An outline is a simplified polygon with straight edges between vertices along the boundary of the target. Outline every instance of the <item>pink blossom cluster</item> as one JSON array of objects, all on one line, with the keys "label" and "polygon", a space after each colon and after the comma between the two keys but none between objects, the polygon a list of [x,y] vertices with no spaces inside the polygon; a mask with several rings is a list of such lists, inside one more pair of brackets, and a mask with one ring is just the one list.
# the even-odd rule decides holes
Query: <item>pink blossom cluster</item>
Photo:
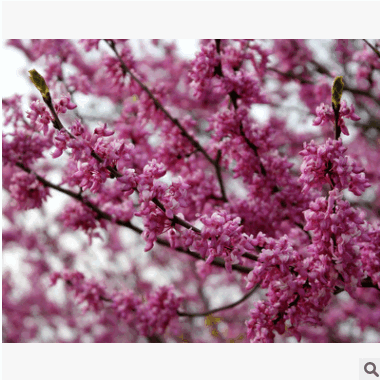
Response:
[{"label": "pink blossom cluster", "polygon": [[336,42],[336,46],[335,48],[339,62],[343,64],[350,62],[352,59],[352,57],[356,50],[354,44],[353,46],[353,41],[345,39],[338,39]]},{"label": "pink blossom cluster", "polygon": [[90,310],[97,311],[103,307],[104,300],[106,296],[105,286],[99,284],[95,279],[86,280],[84,275],[80,272],[73,272],[65,271],[61,273],[59,272],[53,272],[50,277],[51,281],[51,285],[55,285],[59,279],[64,280],[70,287],[74,291],[74,295],[77,300],[78,304],[85,303],[84,311]]},{"label": "pink blossom cluster", "polygon": [[[256,47],[250,48],[245,42],[235,45],[226,46],[222,39],[218,48],[215,41],[211,40],[205,42],[193,63],[189,75],[191,81],[191,85],[195,90],[194,95],[199,98],[203,97],[211,90],[212,94],[215,98],[222,97],[229,93],[233,93],[238,99],[241,99],[241,103],[249,106],[254,103],[263,103],[267,102],[267,98],[261,93],[260,82],[258,75],[262,74],[263,67],[266,63],[266,57],[264,52]],[[259,50],[263,58],[261,67],[255,72],[250,72],[244,68],[244,62],[255,62],[257,68],[257,64],[254,58],[253,50]],[[249,51],[246,53],[242,53],[242,47]]]},{"label": "pink blossom cluster", "polygon": [[34,208],[40,208],[42,204],[47,198],[50,194],[50,190],[39,181],[36,179],[35,175],[19,171],[15,173],[12,177],[11,182],[9,189],[12,198],[13,198],[16,209],[23,210],[28,210]]},{"label": "pink blossom cluster", "polygon": [[22,128],[17,128],[14,132],[2,135],[2,157],[4,165],[11,164],[15,165],[18,161],[28,165],[45,156],[44,155],[45,151],[51,147],[51,135],[45,136],[31,132],[30,130]]},{"label": "pink blossom cluster", "polygon": [[375,223],[377,224],[371,225],[367,233],[369,237],[368,241],[363,246],[361,250],[361,259],[364,273],[369,276],[378,287],[380,287],[380,227],[379,223]]},{"label": "pink blossom cluster", "polygon": [[205,216],[201,217],[201,220],[204,225],[201,235],[201,239],[194,242],[193,247],[205,258],[207,258],[206,263],[211,263],[215,257],[223,257],[226,266],[226,270],[230,272],[232,271],[232,264],[240,263],[242,251],[240,244],[242,227],[240,224],[240,218],[228,214],[225,212],[215,212],[210,216]]},{"label": "pink blossom cluster", "polygon": [[38,132],[42,130],[45,136],[47,135],[50,122],[52,122],[53,119],[45,104],[40,100],[36,100],[30,104],[31,111],[27,111],[27,117],[30,121],[35,127]]},{"label": "pink blossom cluster", "polygon": [[333,264],[335,280],[342,279],[348,290],[357,286],[363,277],[363,272],[361,266],[361,260],[360,249],[362,244],[369,241],[369,237],[364,228],[364,215],[351,207],[347,201],[341,200],[342,196],[336,188],[329,193],[328,199],[320,197],[310,204],[310,209],[305,211],[306,224],[304,228],[307,231],[313,231],[313,243],[309,248],[311,253],[319,258],[323,255],[327,256],[329,262]]},{"label": "pink blossom cluster", "polygon": [[53,87],[55,84],[55,78],[59,78],[62,79],[63,77],[62,67],[61,63],[61,59],[58,57],[49,57],[48,59],[47,66],[44,78],[47,84],[52,83]]},{"label": "pink blossom cluster", "polygon": [[6,99],[2,99],[2,107],[4,119],[3,124],[4,127],[10,124],[16,127],[21,124],[22,127],[25,123],[23,116],[21,101],[23,96],[16,94]]},{"label": "pink blossom cluster", "polygon": [[82,272],[75,271],[66,271],[60,272],[53,272],[50,276],[50,282],[52,286],[56,284],[59,279],[63,279],[73,293],[78,304],[84,304],[83,312],[92,311],[98,313],[107,309],[107,303],[112,311],[120,320],[135,327],[142,336],[152,336],[155,334],[163,334],[173,319],[177,318],[177,310],[183,298],[174,294],[172,287],[161,287],[147,295],[145,302],[130,290],[124,291],[116,291],[109,295],[104,284],[100,284],[96,279],[86,279]]},{"label": "pink blossom cluster", "polygon": [[306,104],[310,111],[310,112],[314,113],[317,108],[321,103],[326,104],[331,100],[331,85],[326,77],[321,77],[316,84],[306,84],[302,85],[300,92],[300,97],[302,101]]},{"label": "pink blossom cluster", "polygon": [[63,211],[59,218],[63,223],[66,228],[70,228],[72,230],[81,230],[87,233],[90,239],[94,236],[99,236],[99,232],[93,232],[100,226],[104,227],[105,225],[104,220],[97,221],[95,217],[96,213],[88,207],[84,205],[78,205],[74,202],[65,206]]},{"label": "pink blossom cluster", "polygon": [[78,106],[72,102],[71,101],[69,96],[62,96],[59,100],[55,100],[54,103],[55,109],[58,115],[59,114],[63,114],[67,112],[67,110],[72,110],[76,108]]},{"label": "pink blossom cluster", "polygon": [[341,139],[333,140],[329,138],[324,144],[317,146],[313,139],[309,144],[304,143],[304,150],[299,153],[303,158],[301,169],[300,181],[303,185],[302,192],[308,191],[312,188],[321,188],[323,184],[327,183],[338,190],[348,189],[359,197],[370,185],[365,176],[364,169],[355,161],[350,157],[343,154],[348,150],[343,144]]},{"label": "pink blossom cluster", "polygon": [[[193,62],[191,71],[189,72],[189,76],[192,82],[192,86],[195,90],[194,94],[196,97],[200,97],[203,91],[204,91],[210,86],[215,74],[215,69],[220,63],[221,59],[217,53],[216,46],[214,43],[210,43],[202,46],[200,51]],[[214,82],[219,82],[218,85],[221,86],[220,80],[215,77]]]},{"label": "pink blossom cluster", "polygon": [[149,336],[155,334],[163,334],[172,320],[177,317],[177,310],[183,298],[175,295],[172,288],[168,287],[162,287],[148,296],[146,302],[139,307],[138,310],[139,317],[137,322],[140,333],[145,336]]},{"label": "pink blossom cluster", "polygon": [[[274,331],[282,335],[288,328],[299,340],[300,336],[297,331],[299,324],[312,322],[318,323],[317,315],[321,308],[308,302],[308,296],[312,292],[318,292],[308,275],[303,256],[292,247],[286,235],[278,241],[261,235],[252,242],[268,248],[262,249],[254,268],[247,277],[247,288],[259,285],[263,288],[268,288],[267,301],[259,301],[250,313],[251,317],[247,322],[248,336],[252,342],[272,342],[275,336]],[[320,290],[320,286],[316,285]]]},{"label": "pink blossom cluster", "polygon": [[[331,127],[335,123],[335,119],[334,112],[331,106],[323,103],[316,108],[316,112],[317,116],[314,121],[313,125],[317,126],[319,125],[323,127],[327,126]],[[343,134],[349,135],[349,133],[343,118],[347,118],[351,120],[356,121],[360,120],[360,118],[355,112],[355,108],[353,104],[348,108],[346,101],[342,100],[339,112],[338,126],[339,126]]]},{"label": "pink blossom cluster", "polygon": [[[369,90],[372,86],[375,90],[379,85],[379,77],[372,74],[374,69],[380,69],[380,64],[378,55],[369,47],[365,45],[362,50],[355,51],[352,57],[353,61],[359,63],[359,67],[356,72],[356,80],[358,87],[362,90]],[[378,95],[380,93],[377,91]]]},{"label": "pink blossom cluster", "polygon": [[150,163],[145,166],[143,172],[138,178],[138,184],[137,189],[139,193],[139,197],[141,202],[140,210],[135,215],[143,218],[145,230],[142,236],[147,243],[144,251],[148,251],[153,247],[158,235],[162,234],[164,230],[170,226],[170,222],[164,212],[160,209],[152,202],[153,198],[162,196],[168,186],[163,183],[156,180],[165,175],[166,171],[164,165],[159,163],[154,158]]},{"label": "pink blossom cluster", "polygon": [[89,189],[95,194],[110,176],[109,170],[106,167],[112,167],[115,171],[117,167],[127,167],[131,159],[130,155],[133,148],[132,144],[126,145],[119,140],[114,140],[109,143],[107,137],[112,136],[115,132],[108,129],[106,123],[102,127],[95,128],[94,132],[92,133],[85,129],[78,120],[70,127],[74,138],[65,131],[61,131],[55,136],[54,141],[56,150],[53,154],[53,158],[60,157],[65,149],[71,148],[71,157],[77,160],[77,168],[72,167],[73,171],[71,179],[71,183],[75,183],[84,190]]},{"label": "pink blossom cluster", "polygon": [[310,50],[307,46],[304,40],[294,40],[296,39],[288,40],[278,39],[274,41],[273,52],[276,57],[279,61],[278,68],[285,72],[293,72],[299,75],[307,75],[307,68],[306,63],[311,60],[312,54]]},{"label": "pink blossom cluster", "polygon": [[84,48],[87,52],[93,49],[98,49],[99,41],[100,43],[101,39],[81,39],[80,42],[83,46]]}]

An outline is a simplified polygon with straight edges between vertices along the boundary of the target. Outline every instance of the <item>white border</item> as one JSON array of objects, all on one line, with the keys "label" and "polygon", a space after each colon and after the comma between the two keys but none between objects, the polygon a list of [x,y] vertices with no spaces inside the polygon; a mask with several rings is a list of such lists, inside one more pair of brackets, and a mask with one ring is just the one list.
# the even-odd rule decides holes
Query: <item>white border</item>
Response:
[{"label": "white border", "polygon": [[2,38],[9,38],[174,38],[311,38],[315,39],[326,38],[376,38],[379,34],[378,24],[379,2],[363,1],[344,2],[340,1],[296,1],[292,2],[278,1],[224,1],[220,2],[210,1],[181,1],[177,2],[169,1],[164,2],[152,1],[93,1],[42,1],[38,2],[28,1],[4,1],[2,5]]},{"label": "white border", "polygon": [[377,344],[351,344],[286,344],[250,344],[229,345],[213,344],[183,344],[179,347],[172,345],[129,344],[39,344],[31,344],[3,345],[3,380],[31,378],[46,380],[106,379],[151,379],[164,378],[165,380],[212,379],[228,380],[233,379],[278,379],[305,380],[335,379],[358,380],[360,368],[359,359],[375,357],[375,351],[379,349]]}]

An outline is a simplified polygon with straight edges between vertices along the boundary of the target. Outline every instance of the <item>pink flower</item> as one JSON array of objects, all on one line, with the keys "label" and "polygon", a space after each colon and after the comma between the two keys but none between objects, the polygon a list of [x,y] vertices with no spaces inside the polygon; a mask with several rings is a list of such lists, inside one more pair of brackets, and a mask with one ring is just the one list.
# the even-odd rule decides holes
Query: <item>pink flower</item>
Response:
[{"label": "pink flower", "polygon": [[[334,110],[333,112],[332,106],[326,105],[323,103],[316,108],[317,117],[316,117],[312,125],[316,125],[327,126],[333,128],[335,121]],[[348,130],[342,117],[357,121],[361,118],[355,113],[355,109],[354,104],[349,108],[344,100],[342,100],[339,112],[338,126],[340,127],[343,134],[348,135]]]},{"label": "pink flower", "polygon": [[64,226],[73,230],[79,229],[83,231],[88,234],[91,242],[91,237],[96,237],[101,235],[93,231],[99,226],[105,226],[104,220],[98,221],[96,217],[96,213],[85,205],[76,202],[67,205],[62,213],[59,217],[59,221],[63,222]]},{"label": "pink flower", "polygon": [[72,103],[69,96],[63,96],[58,100],[54,99],[53,101],[57,114],[65,114],[68,109],[71,110],[76,108],[77,106],[76,104]]},{"label": "pink flower", "polygon": [[91,310],[97,312],[103,308],[104,301],[108,298],[104,285],[100,285],[95,279],[86,280],[83,274],[79,272],[75,271],[63,271],[62,273],[56,272],[52,273],[50,277],[51,285],[55,285],[59,278],[63,279],[69,287],[74,293],[74,295],[79,305],[80,304],[85,303],[84,312]]},{"label": "pink flower", "polygon": [[112,306],[118,318],[124,320],[128,323],[130,323],[136,319],[136,313],[138,309],[142,302],[140,298],[139,298],[131,291],[124,292],[117,292],[111,296],[113,301]]},{"label": "pink flower", "polygon": [[11,195],[15,202],[16,209],[21,210],[26,210],[34,208],[40,208],[42,204],[50,194],[49,189],[43,185],[36,178],[33,174],[29,174],[24,172],[17,172],[12,176],[11,183],[10,188],[9,188]]},{"label": "pink flower", "polygon": [[189,73],[189,78],[190,76],[192,82],[192,86],[195,90],[194,96],[200,97],[202,93],[211,83],[212,78],[214,77],[216,65],[217,67],[220,62],[220,58],[217,53],[215,43],[211,41],[209,44],[202,46],[200,51],[192,63],[192,68]]},{"label": "pink flower", "polygon": [[145,336],[150,336],[156,334],[163,334],[173,319],[177,317],[177,309],[179,308],[182,298],[175,295],[172,287],[160,287],[157,291],[149,295],[146,302],[142,304],[138,307],[138,328],[141,334]]},{"label": "pink flower", "polygon": [[333,140],[329,138],[324,145],[317,146],[313,140],[308,144],[304,143],[304,150],[299,153],[304,157],[301,167],[301,173],[300,181],[303,185],[302,191],[307,192],[311,187],[320,189],[324,183],[328,183],[335,188],[341,190],[348,189],[356,195],[360,195],[370,186],[365,176],[363,168],[355,161],[351,158],[344,155],[347,149],[343,144],[341,139]]},{"label": "pink flower", "polygon": [[87,52],[92,50],[93,49],[98,49],[99,41],[100,43],[101,39],[82,39],[79,41],[83,46],[84,48]]},{"label": "pink flower", "polygon": [[45,136],[46,136],[48,132],[48,128],[49,124],[53,119],[46,107],[41,101],[38,100],[33,102],[30,105],[31,111],[27,111],[27,118],[29,118],[38,131],[42,130]]}]

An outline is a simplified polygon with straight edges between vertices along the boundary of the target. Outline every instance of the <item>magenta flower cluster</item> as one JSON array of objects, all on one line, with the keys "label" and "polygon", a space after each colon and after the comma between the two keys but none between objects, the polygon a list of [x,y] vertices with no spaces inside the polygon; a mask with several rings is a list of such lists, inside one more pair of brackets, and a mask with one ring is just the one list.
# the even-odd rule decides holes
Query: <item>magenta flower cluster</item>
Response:
[{"label": "magenta flower cluster", "polygon": [[[321,103],[316,109],[316,114],[317,116],[314,121],[313,125],[317,126],[319,125],[323,127],[327,126],[331,128],[334,124],[335,119],[334,112],[332,106]],[[355,112],[355,108],[352,104],[349,108],[345,102],[346,101],[342,100],[339,115],[338,124],[343,134],[348,135],[349,133],[343,118],[347,118],[356,121],[360,120],[360,118]]]},{"label": "magenta flower cluster", "polygon": [[124,323],[136,325],[141,335],[146,336],[152,336],[155,334],[163,334],[171,321],[177,317],[177,310],[181,302],[182,298],[175,295],[172,287],[161,287],[156,291],[148,294],[145,302],[131,291],[116,291],[109,295],[104,284],[100,284],[96,279],[86,279],[82,273],[77,271],[65,271],[61,272],[53,272],[50,276],[51,285],[55,285],[60,278],[68,285],[69,290],[73,292],[77,303],[84,305],[83,312],[90,310],[97,312],[106,308],[108,303],[118,319]]},{"label": "magenta flower cluster", "polygon": [[316,145],[313,139],[309,144],[304,143],[304,149],[299,154],[304,158],[300,169],[301,171],[300,181],[303,185],[302,191],[306,192],[313,188],[319,189],[326,183],[339,190],[348,189],[359,197],[370,185],[364,174],[364,170],[359,163],[344,154],[347,150],[347,147],[343,146],[342,140],[333,140],[329,138],[323,145]]},{"label": "magenta flower cluster", "polygon": [[41,182],[36,179],[35,175],[22,172],[18,172],[12,176],[11,181],[9,188],[10,193],[13,199],[14,206],[20,210],[26,210],[36,208],[40,208],[42,204],[47,198],[50,194],[49,188],[45,187]]}]

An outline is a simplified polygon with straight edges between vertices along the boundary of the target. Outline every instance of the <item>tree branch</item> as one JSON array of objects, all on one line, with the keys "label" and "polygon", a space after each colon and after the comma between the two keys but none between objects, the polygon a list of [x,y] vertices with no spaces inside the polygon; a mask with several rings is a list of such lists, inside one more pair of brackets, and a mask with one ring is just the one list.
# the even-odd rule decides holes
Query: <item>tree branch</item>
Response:
[{"label": "tree branch", "polygon": [[221,311],[230,309],[240,304],[250,297],[259,287],[259,285],[257,285],[252,289],[239,300],[231,304],[229,304],[225,306],[213,309],[200,313],[189,313],[180,311],[176,311],[179,316],[184,316],[192,318],[195,317],[201,317],[216,313]]},{"label": "tree branch", "polygon": [[[141,235],[144,231],[130,222],[112,218],[112,216],[98,208],[95,204],[83,198],[81,194],[63,188],[50,182],[28,168],[21,163],[16,163],[17,166],[24,171],[35,176],[37,180],[47,187],[54,189],[75,199],[88,207],[96,213],[99,218],[112,222],[120,226],[126,227]],[[172,249],[178,252],[184,253],[196,259],[206,261],[199,253],[193,252],[188,249],[180,248],[182,247],[173,248],[167,240],[161,238],[157,238],[157,243],[161,245]],[[247,275],[252,269],[238,264],[234,264],[231,269]],[[212,261],[212,265],[225,268],[225,261],[221,258],[217,257]],[[190,228],[199,230],[190,225]]]},{"label": "tree branch", "polygon": [[362,40],[376,53],[379,57],[380,59],[380,51],[369,42],[365,39]]},{"label": "tree branch", "polygon": [[[54,126],[59,130],[63,129],[69,134],[70,138],[75,139],[75,137],[64,127],[54,109],[54,105],[51,98],[49,93],[48,99],[43,98],[45,102],[52,110],[54,117]],[[190,230],[190,229],[194,231],[199,234],[201,231],[197,228],[191,225],[191,224],[175,215],[174,214],[173,218],[167,218],[175,224],[178,224]],[[123,176],[119,173],[117,169],[107,165],[106,167],[109,171],[111,175],[111,178],[119,178]],[[156,205],[158,207],[165,213],[166,210],[164,206],[157,198],[153,198],[152,200]],[[91,156],[95,158],[99,163],[103,163],[104,161],[91,147]],[[21,163],[17,164],[20,168],[23,168]],[[40,177],[42,181],[46,181],[41,177]],[[216,165],[219,167],[218,162]],[[80,196],[77,193],[76,196]],[[223,189],[222,193],[225,191]],[[138,190],[134,189],[136,191]]]},{"label": "tree branch", "polygon": [[[276,72],[278,74],[288,78],[297,80],[302,84],[311,84],[315,85],[316,84],[312,81],[307,79],[302,78],[291,72],[282,72],[274,68],[270,67],[266,68],[270,71]],[[369,98],[374,101],[379,105],[380,105],[380,101],[375,97],[367,92],[359,89],[353,88],[349,86],[345,85],[345,91],[351,92],[352,94],[357,95],[361,95]],[[329,70],[317,62],[316,61],[312,61],[312,62],[318,69],[320,73],[325,74],[332,78],[335,77],[328,71]]]},{"label": "tree branch", "polygon": [[172,116],[166,109],[158,100],[144,83],[140,81],[136,75],[128,68],[120,55],[117,50],[115,44],[113,40],[104,40],[113,51],[118,59],[122,68],[124,75],[128,73],[133,80],[137,82],[142,89],[146,92],[155,105],[157,109],[161,110],[165,115],[174,124],[179,128],[183,136],[195,147],[196,151],[200,151],[203,155],[215,168],[222,195],[222,199],[224,202],[228,202],[225,191],[223,182],[220,173],[220,169],[218,159],[214,160],[210,156],[195,138],[190,135],[177,119]]}]

